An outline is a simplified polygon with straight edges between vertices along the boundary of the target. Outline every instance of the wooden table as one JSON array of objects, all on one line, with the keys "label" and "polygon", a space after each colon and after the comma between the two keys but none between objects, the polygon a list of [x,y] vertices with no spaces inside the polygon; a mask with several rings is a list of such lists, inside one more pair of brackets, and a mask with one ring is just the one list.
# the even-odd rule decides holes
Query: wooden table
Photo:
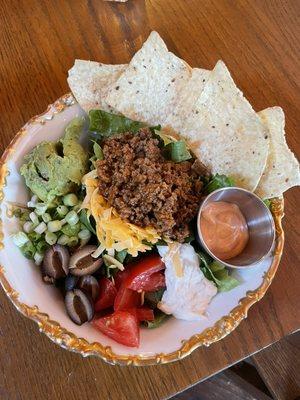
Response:
[{"label": "wooden table", "polygon": [[[18,129],[32,116],[43,111],[49,103],[68,91],[66,75],[75,58],[96,60],[108,63],[126,63],[153,29],[157,30],[166,41],[170,49],[186,60],[191,65],[211,69],[218,59],[223,59],[233,74],[236,81],[257,111],[276,104],[282,106],[286,113],[288,143],[295,152],[300,154],[299,136],[296,132],[300,122],[299,84],[299,21],[300,1],[227,0],[133,0],[120,4],[107,3],[100,0],[0,0],[0,7],[0,78],[0,114],[1,150],[3,150]],[[0,398],[4,400],[59,399],[161,399],[170,396],[240,360],[300,328],[300,308],[299,287],[300,279],[299,256],[300,251],[299,236],[300,219],[299,208],[299,189],[292,189],[286,196],[286,216],[284,222],[286,241],[284,256],[274,282],[263,300],[251,309],[248,318],[230,336],[208,348],[201,348],[182,361],[167,365],[139,368],[110,366],[95,358],[85,359],[61,349],[38,332],[36,325],[18,314],[1,290],[0,295]]]}]

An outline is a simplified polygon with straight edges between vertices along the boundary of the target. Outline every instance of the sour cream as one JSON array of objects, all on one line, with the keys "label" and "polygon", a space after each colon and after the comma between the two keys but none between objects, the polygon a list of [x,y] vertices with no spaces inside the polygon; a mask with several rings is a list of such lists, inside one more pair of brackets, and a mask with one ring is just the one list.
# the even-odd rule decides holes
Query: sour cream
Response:
[{"label": "sour cream", "polygon": [[217,289],[213,282],[209,281],[204,275],[200,268],[200,263],[199,258],[193,247],[189,244],[172,243],[167,246],[158,246],[158,251],[164,262],[166,267],[165,271],[166,285],[166,289],[160,302],[157,307],[167,314],[171,314],[176,318],[190,321],[201,320],[205,314],[208,306],[211,300],[217,293]]},{"label": "sour cream", "polygon": [[239,208],[236,204],[222,201],[208,203],[202,211],[200,219],[200,226],[204,242],[213,255],[222,260],[228,260],[240,254],[244,249],[249,239],[248,227],[245,218]]}]

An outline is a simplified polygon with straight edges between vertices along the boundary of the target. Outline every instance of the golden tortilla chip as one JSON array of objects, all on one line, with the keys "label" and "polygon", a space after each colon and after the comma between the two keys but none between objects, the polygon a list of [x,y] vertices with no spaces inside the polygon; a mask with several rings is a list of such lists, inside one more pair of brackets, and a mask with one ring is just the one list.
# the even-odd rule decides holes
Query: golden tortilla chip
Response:
[{"label": "golden tortilla chip", "polygon": [[165,44],[157,32],[152,32],[142,47],[134,56],[125,71],[111,88],[110,92],[106,98],[106,102],[116,110],[129,118],[147,123],[151,125],[161,124],[173,110],[178,99],[179,94],[190,78],[191,74],[191,69],[185,62],[169,52]]},{"label": "golden tortilla chip", "polygon": [[104,64],[92,61],[76,60],[74,66],[69,70],[68,83],[71,90],[78,103],[87,112],[91,109],[101,109],[107,111],[113,111],[106,103],[105,99],[111,86],[118,78],[125,69],[126,65],[112,65]]},{"label": "golden tortilla chip", "polygon": [[[238,186],[254,191],[265,168],[268,150],[268,136],[265,127],[249,103],[235,84],[228,70],[223,62],[219,61],[209,75],[204,87],[195,85],[194,90],[198,96],[191,94],[195,100],[193,104],[188,105],[189,110],[183,110],[181,127],[179,133],[187,139],[190,147],[196,155],[206,166],[210,168],[213,174],[224,174],[233,178]],[[172,128],[173,122],[170,116],[167,121]],[[178,115],[175,120],[175,125],[178,130]]]},{"label": "golden tortilla chip", "polygon": [[272,107],[259,112],[258,114],[263,122],[269,130],[270,144],[267,164],[255,192],[259,196],[264,199],[282,196],[285,191],[294,186],[300,185],[300,177],[299,164],[296,158],[292,152],[288,147],[285,137],[285,118],[283,110],[279,107]]}]

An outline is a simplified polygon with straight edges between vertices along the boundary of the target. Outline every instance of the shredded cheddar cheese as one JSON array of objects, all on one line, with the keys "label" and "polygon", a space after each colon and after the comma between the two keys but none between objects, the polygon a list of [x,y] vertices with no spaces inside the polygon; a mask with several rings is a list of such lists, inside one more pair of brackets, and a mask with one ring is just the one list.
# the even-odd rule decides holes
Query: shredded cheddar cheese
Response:
[{"label": "shredded cheddar cheese", "polygon": [[99,193],[98,184],[97,172],[94,170],[84,176],[82,180],[83,185],[86,187],[86,196],[81,207],[87,209],[95,219],[96,223],[96,232],[100,245],[96,252],[98,257],[104,250],[109,251],[114,250],[118,251],[127,250],[128,253],[134,257],[138,256],[138,252],[144,252],[152,248],[147,243],[154,244],[161,238],[155,229],[150,227],[142,228],[122,220],[115,209],[109,206],[103,196]]}]

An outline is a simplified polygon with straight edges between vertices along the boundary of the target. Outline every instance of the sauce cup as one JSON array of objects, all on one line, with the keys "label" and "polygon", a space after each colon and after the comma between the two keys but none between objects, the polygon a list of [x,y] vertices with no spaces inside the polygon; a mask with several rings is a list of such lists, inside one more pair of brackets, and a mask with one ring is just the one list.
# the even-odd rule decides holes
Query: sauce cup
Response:
[{"label": "sauce cup", "polygon": [[[197,220],[197,224],[198,240],[208,254],[217,261],[231,268],[246,268],[254,265],[261,261],[271,252],[275,238],[275,227],[273,218],[271,212],[262,200],[253,193],[241,188],[233,187],[229,187],[219,189],[213,192],[206,197],[200,207]],[[215,256],[206,245],[201,229],[200,220],[204,208],[208,203],[222,201],[236,204],[244,216],[247,223],[249,235],[249,239],[243,251],[238,255],[230,259],[224,261]]]}]

